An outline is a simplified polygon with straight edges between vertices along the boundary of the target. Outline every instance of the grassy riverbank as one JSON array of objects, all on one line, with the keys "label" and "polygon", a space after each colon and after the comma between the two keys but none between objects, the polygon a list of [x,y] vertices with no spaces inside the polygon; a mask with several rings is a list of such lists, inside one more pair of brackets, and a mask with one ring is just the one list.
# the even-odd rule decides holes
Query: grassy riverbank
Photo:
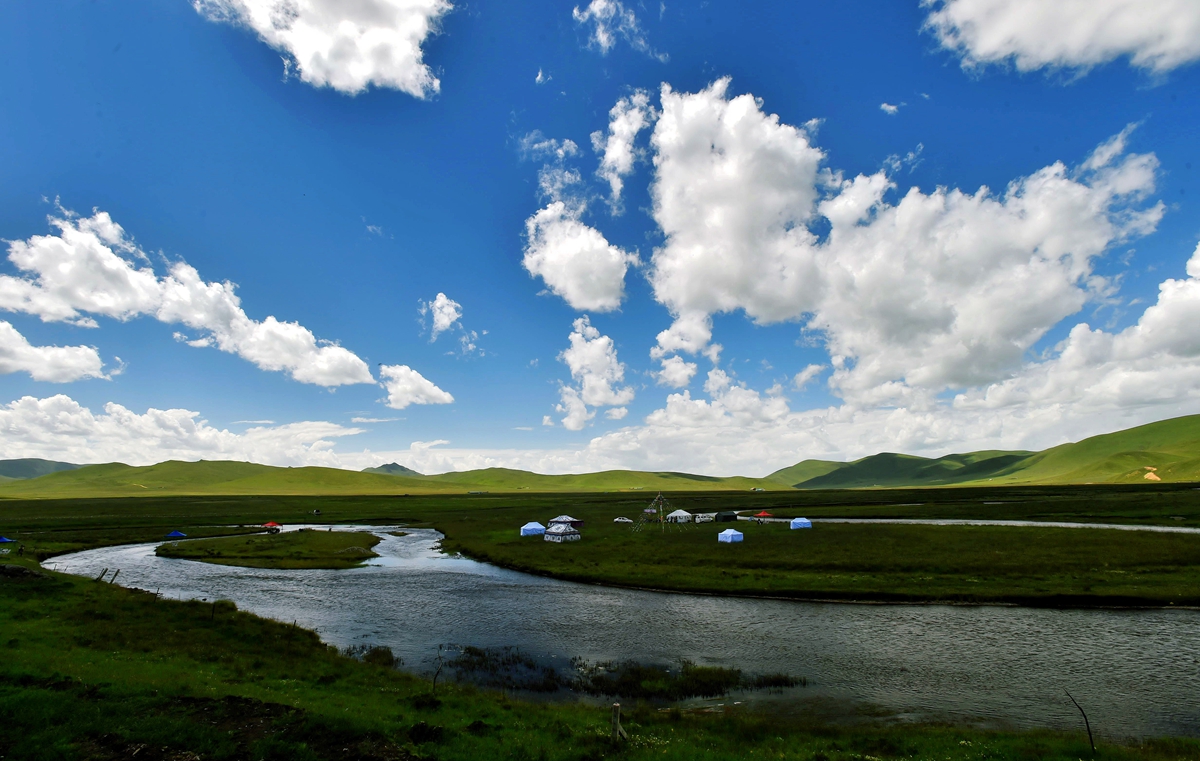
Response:
[{"label": "grassy riverbank", "polygon": [[966,602],[1007,602],[1036,605],[1200,605],[1200,535],[1045,528],[822,524],[811,530],[790,531],[786,525],[738,522],[735,527],[745,535],[743,543],[717,544],[717,532],[729,524],[636,532],[598,516],[583,528],[584,540],[567,545],[520,537],[508,526],[492,528],[449,526],[446,547],[505,567],[577,581],[680,591],[777,596],[801,599]]},{"label": "grassy riverbank", "polygon": [[[429,700],[430,682],[382,665],[387,658],[373,657],[370,664],[336,653],[310,632],[236,611],[231,604],[166,601],[147,593],[73,577],[37,572],[0,568],[0,620],[5,656],[0,662],[0,717],[5,727],[0,753],[11,759],[191,759],[600,759],[721,760],[753,757],[835,761],[902,758],[1075,760],[1089,754],[1084,732],[990,732],[964,728],[889,723],[862,717],[832,724],[813,719],[783,719],[733,707],[720,714],[695,714],[626,704],[629,741],[615,748],[608,739],[608,709],[580,704],[530,704],[469,688],[440,684],[436,700]],[[1099,752],[1107,759],[1200,759],[1200,743],[1190,740],[1161,740],[1135,744],[1103,744]]]},{"label": "grassy riverbank", "polygon": [[283,533],[168,542],[155,549],[158,556],[192,560],[216,564],[258,568],[293,569],[342,569],[356,567],[364,560],[378,556],[371,549],[382,540],[369,532],[302,530]]},{"label": "grassy riverbank", "polygon": [[[1200,536],[1049,528],[953,527],[818,524],[812,531],[789,531],[784,527],[735,524],[746,531],[746,542],[732,546],[717,546],[715,523],[675,532],[632,532],[611,523],[616,515],[636,516],[652,495],[563,495],[536,494],[414,497],[214,497],[20,501],[0,499],[0,532],[25,543],[32,556],[41,557],[108,544],[158,540],[172,528],[194,536],[234,532],[230,524],[311,523],[318,508],[322,522],[429,525],[446,533],[445,548],[522,570],[584,581],[676,590],[826,599],[929,601],[1016,602],[1043,605],[1188,605],[1200,603]],[[669,495],[675,506],[698,511],[734,509],[819,517],[975,518],[1102,522],[1200,527],[1200,491],[1179,485],[994,488]],[[564,546],[518,537],[516,528],[530,520],[544,521],[565,511],[585,520],[583,541]]]}]

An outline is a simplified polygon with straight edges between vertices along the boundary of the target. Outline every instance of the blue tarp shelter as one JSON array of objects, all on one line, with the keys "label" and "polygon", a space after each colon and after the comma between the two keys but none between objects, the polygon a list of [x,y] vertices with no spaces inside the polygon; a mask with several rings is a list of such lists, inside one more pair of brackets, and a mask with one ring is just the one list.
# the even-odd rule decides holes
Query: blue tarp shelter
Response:
[{"label": "blue tarp shelter", "polygon": [[790,529],[807,529],[812,528],[812,523],[808,518],[798,517],[791,520],[790,525]]},{"label": "blue tarp shelter", "polygon": [[743,534],[740,532],[733,529],[726,529],[718,534],[718,542],[728,543],[741,542],[743,541]]},{"label": "blue tarp shelter", "polygon": [[0,536],[0,543],[12,543],[16,541],[3,536]]},{"label": "blue tarp shelter", "polygon": [[520,528],[520,536],[532,536],[543,535],[546,530],[542,524],[535,522],[528,522]]},{"label": "blue tarp shelter", "polygon": [[166,538],[185,538],[187,535],[177,530],[175,530],[165,535]]}]

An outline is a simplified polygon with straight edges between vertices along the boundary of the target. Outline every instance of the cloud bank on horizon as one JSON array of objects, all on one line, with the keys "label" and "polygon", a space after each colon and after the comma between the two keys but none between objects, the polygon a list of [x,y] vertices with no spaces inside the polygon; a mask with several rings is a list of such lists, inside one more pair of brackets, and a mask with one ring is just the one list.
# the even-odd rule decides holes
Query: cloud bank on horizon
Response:
[{"label": "cloud bank on horizon", "polygon": [[[195,0],[196,17],[252,30],[303,84],[278,83],[297,114],[315,99],[321,129],[361,140],[367,158],[395,142],[370,125],[379,105],[407,97],[403,119],[435,125],[403,142],[405,162],[376,162],[381,184],[359,204],[383,196],[405,216],[365,208],[348,215],[395,234],[395,245],[376,233],[347,253],[280,231],[242,254],[272,276],[238,264],[240,288],[199,275],[228,269],[231,260],[156,230],[154,236],[198,264],[147,250],[104,210],[81,216],[56,206],[48,235],[27,228],[7,233],[9,272],[0,275],[0,370],[12,401],[0,407],[0,455],[86,462],[218,458],[359,468],[394,460],[423,472],[501,466],[555,473],[625,467],[758,476],[805,458],[848,459],[886,450],[930,454],[977,449],[1033,449],[1200,409],[1200,235],[1179,213],[1191,164],[1167,138],[1192,118],[1162,110],[1147,117],[1141,93],[1198,80],[1200,9],[1185,0],[1094,0],[1048,5],[1027,0],[922,0],[904,45],[933,39],[957,65],[921,75],[988,113],[992,85],[1023,89],[1045,110],[1101,78],[1124,107],[1085,145],[1068,141],[1083,128],[1047,119],[1034,152],[986,164],[954,158],[955,113],[920,76],[883,94],[863,84],[831,119],[780,97],[776,81],[746,70],[734,44],[714,76],[671,43],[690,17],[602,0],[558,14],[571,49],[536,64],[518,86],[501,72],[480,86],[532,111],[502,107],[502,133],[464,143],[450,85],[486,62],[453,55],[425,63],[432,38],[448,50],[478,17],[459,18],[443,0],[301,1]],[[267,375],[240,382],[259,391],[232,405],[187,387],[148,393],[155,369],[121,337],[143,318],[158,322],[183,349],[212,347]],[[321,151],[300,164],[316,179],[298,198],[327,183],[340,195],[375,176],[376,167],[348,160],[354,140],[333,141],[304,123],[300,135]],[[478,156],[491,143],[503,183],[504,215],[470,205],[485,173],[459,170],[464,150]],[[847,158],[848,118],[902,132]],[[303,319],[306,324],[247,314],[242,291]],[[598,66],[610,80],[605,100],[574,101]],[[445,185],[455,219],[435,222],[424,197]],[[291,299],[277,275],[296,285],[311,269],[317,298]],[[454,250],[422,254],[458,227],[471,232]],[[975,139],[1000,151],[1018,142],[998,128]],[[302,231],[320,215],[270,210]],[[486,353],[463,322],[488,325]],[[1072,80],[1021,77],[1033,71],[1069,71]],[[203,384],[201,351],[185,357]],[[297,121],[271,107],[255,119]],[[296,421],[238,428],[236,419]],[[324,101],[373,89],[372,99]],[[427,164],[437,181],[410,181]],[[421,328],[405,327],[416,299]],[[1131,88],[1128,69],[1151,85]]]}]

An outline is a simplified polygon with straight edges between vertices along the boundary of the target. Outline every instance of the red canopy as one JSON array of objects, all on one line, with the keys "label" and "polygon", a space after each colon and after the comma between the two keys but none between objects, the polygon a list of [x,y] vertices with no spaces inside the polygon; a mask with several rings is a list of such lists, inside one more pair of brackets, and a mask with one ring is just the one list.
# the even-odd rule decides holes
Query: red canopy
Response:
[{"label": "red canopy", "polygon": [[755,517],[763,518],[768,517],[772,517],[772,514],[764,510],[754,516]]},{"label": "red canopy", "polygon": [[274,528],[281,527],[281,524],[280,524],[273,521],[263,524],[263,527]]}]

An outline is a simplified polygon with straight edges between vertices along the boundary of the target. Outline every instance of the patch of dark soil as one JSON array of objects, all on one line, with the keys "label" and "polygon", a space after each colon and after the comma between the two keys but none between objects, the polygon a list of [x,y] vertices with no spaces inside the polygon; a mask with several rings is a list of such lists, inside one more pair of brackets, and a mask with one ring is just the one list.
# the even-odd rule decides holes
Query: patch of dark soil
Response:
[{"label": "patch of dark soil", "polygon": [[478,736],[482,736],[487,734],[495,728],[481,720],[475,720],[465,728],[468,733]]},{"label": "patch of dark soil", "polygon": [[424,693],[416,695],[409,699],[410,705],[419,710],[437,710],[442,704],[441,700],[434,695],[429,693]]},{"label": "patch of dark soil", "polygon": [[423,721],[420,721],[413,725],[408,732],[409,737],[412,742],[417,745],[433,742],[439,742],[443,739],[445,732],[443,727],[435,725],[431,725]]},{"label": "patch of dark soil", "polygon": [[[237,748],[230,758],[247,759],[262,757],[261,749],[268,748],[287,756],[289,747],[297,748],[303,746],[308,755],[331,761],[410,761],[413,757],[401,747],[378,735],[347,736],[345,732],[327,731],[302,710],[290,706],[236,696],[227,696],[219,699],[186,697],[172,698],[163,708],[164,713],[181,715],[211,731]],[[139,743],[113,733],[92,738],[78,746],[79,758],[91,761],[113,761],[131,759],[154,761],[199,761],[201,755],[192,749]]]},{"label": "patch of dark soil", "polygon": [[50,578],[47,574],[39,570],[27,566],[5,563],[7,564],[0,564],[0,579],[7,580],[42,580]]}]

